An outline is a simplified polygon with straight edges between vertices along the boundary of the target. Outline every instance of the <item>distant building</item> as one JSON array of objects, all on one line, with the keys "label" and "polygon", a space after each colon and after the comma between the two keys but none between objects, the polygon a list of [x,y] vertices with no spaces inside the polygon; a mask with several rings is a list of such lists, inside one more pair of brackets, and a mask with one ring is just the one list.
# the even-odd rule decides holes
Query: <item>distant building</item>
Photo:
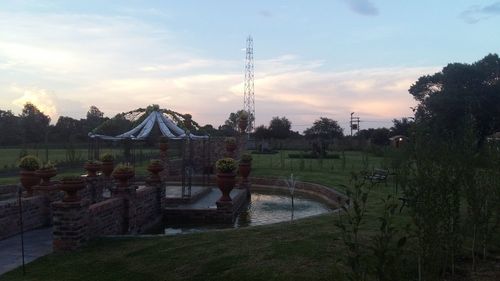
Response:
[{"label": "distant building", "polygon": [[407,137],[403,135],[398,135],[394,136],[389,138],[389,139],[392,146],[396,148],[400,148],[399,147],[407,142],[408,142],[408,137]]}]

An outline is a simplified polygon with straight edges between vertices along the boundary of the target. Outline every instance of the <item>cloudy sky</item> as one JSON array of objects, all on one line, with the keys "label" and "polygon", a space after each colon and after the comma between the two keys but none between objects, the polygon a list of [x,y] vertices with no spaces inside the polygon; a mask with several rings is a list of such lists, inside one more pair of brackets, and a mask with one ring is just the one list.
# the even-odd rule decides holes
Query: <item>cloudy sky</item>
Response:
[{"label": "cloudy sky", "polygon": [[333,118],[346,127],[350,112],[355,111],[363,120],[362,127],[390,126],[392,118],[410,116],[414,103],[407,90],[418,77],[438,71],[449,62],[474,62],[488,54],[500,52],[500,1],[444,0],[397,1],[391,0],[259,1],[220,0],[216,1],[81,1],[1,0],[0,5],[0,109],[9,109],[18,114],[24,102],[31,101],[56,121],[59,115],[82,118],[91,105],[96,105],[108,116],[153,104],[192,115],[201,124],[221,125],[230,113],[243,107],[244,49],[246,37],[250,34],[254,37],[256,124],[267,124],[272,116],[287,116],[293,123],[293,129],[301,131],[321,116]]}]

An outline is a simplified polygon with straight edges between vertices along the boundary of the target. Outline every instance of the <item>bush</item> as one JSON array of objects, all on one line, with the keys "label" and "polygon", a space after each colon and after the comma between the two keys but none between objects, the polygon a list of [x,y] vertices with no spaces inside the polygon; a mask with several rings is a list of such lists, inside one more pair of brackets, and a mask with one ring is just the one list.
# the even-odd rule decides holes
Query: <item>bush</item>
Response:
[{"label": "bush", "polygon": [[107,153],[103,154],[100,158],[100,160],[103,162],[110,162],[114,161],[114,157],[113,155],[109,153]]},{"label": "bush", "polygon": [[31,155],[27,155],[20,159],[18,167],[24,170],[30,171],[34,171],[40,168],[40,160],[35,156]]},{"label": "bush", "polygon": [[241,162],[244,163],[250,163],[253,159],[251,154],[247,153],[243,153],[241,157]]},{"label": "bush", "polygon": [[236,170],[237,165],[235,160],[231,158],[222,158],[224,159],[219,159],[216,163],[216,169],[221,173],[231,173],[235,170]]}]

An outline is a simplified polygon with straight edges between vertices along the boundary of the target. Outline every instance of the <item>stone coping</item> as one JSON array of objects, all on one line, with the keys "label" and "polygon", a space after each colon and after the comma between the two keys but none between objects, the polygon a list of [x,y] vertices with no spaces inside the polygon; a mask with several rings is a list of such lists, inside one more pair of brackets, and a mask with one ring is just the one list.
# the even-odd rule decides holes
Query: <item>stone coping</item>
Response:
[{"label": "stone coping", "polygon": [[[331,187],[326,186],[319,184],[307,182],[297,181],[295,189],[295,193],[313,197],[318,199],[325,203],[330,207],[336,209],[346,204],[347,196]],[[272,190],[289,193],[287,184],[285,180],[281,178],[262,178],[252,177],[248,179],[251,183],[251,190]]]}]

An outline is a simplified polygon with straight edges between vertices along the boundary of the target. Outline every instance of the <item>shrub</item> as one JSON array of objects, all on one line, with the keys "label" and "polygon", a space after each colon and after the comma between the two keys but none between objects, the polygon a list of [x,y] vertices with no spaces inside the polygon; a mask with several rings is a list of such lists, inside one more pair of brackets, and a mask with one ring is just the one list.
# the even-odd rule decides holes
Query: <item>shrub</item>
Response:
[{"label": "shrub", "polygon": [[109,153],[107,153],[103,154],[100,158],[100,160],[103,162],[110,162],[114,161],[114,157],[113,155]]},{"label": "shrub", "polygon": [[26,155],[28,156],[25,156],[20,159],[18,167],[24,170],[30,171],[34,171],[40,168],[40,163],[39,159],[35,156],[31,155]]},{"label": "shrub", "polygon": [[250,163],[253,159],[251,154],[247,153],[243,153],[241,157],[241,162],[244,163]]},{"label": "shrub", "polygon": [[134,167],[131,165],[127,163],[128,164],[121,164],[117,165],[113,172],[114,173],[125,173],[134,172]]},{"label": "shrub", "polygon": [[163,162],[161,160],[157,159],[151,159],[150,161],[150,165],[163,165]]},{"label": "shrub", "polygon": [[224,159],[219,159],[216,163],[216,169],[221,173],[233,173],[236,168],[236,162],[234,159],[230,158],[222,158]]}]

